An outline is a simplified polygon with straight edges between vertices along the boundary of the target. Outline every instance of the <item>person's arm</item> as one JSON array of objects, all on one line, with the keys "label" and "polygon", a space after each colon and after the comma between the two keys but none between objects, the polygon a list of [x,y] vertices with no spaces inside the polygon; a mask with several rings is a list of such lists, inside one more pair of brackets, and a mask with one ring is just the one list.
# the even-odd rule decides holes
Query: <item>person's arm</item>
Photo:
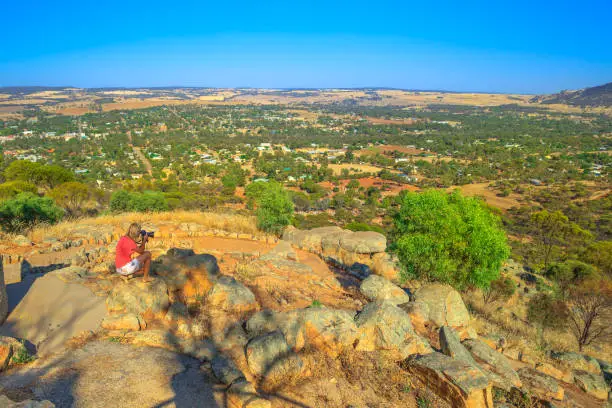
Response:
[{"label": "person's arm", "polygon": [[145,247],[146,243],[148,240],[148,236],[146,235],[144,235],[139,246],[138,244],[134,249],[133,252],[139,254],[143,254],[145,251]]}]

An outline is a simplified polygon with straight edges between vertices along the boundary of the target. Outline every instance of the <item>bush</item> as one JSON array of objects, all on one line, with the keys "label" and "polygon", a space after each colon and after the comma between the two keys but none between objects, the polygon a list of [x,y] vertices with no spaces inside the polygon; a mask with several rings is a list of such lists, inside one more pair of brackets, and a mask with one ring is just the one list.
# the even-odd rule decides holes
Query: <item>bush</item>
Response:
[{"label": "bush", "polygon": [[513,280],[507,277],[503,278],[501,277],[493,281],[492,281],[488,289],[483,289],[483,298],[486,304],[487,303],[493,302],[501,300],[505,301],[514,295],[516,289],[516,285]]},{"label": "bush", "polygon": [[79,182],[66,182],[52,189],[48,194],[57,204],[67,209],[70,213],[74,214],[82,210],[82,206],[90,198],[90,190],[88,186]]},{"label": "bush", "polygon": [[118,190],[111,195],[110,206],[111,211],[116,213],[120,212],[135,211],[139,212],[156,211],[165,211],[169,209],[168,203],[163,193],[159,192],[147,191],[141,193],[135,192],[130,192],[123,190]]},{"label": "bush", "polygon": [[[256,201],[257,207],[256,212],[258,228],[264,231],[280,234],[285,226],[290,224],[293,213],[293,204],[288,194],[279,183],[269,182],[265,186],[261,191]],[[258,184],[263,184],[265,183],[255,183]]]},{"label": "bush", "polygon": [[29,182],[50,189],[62,183],[74,180],[74,174],[69,170],[57,165],[44,165],[40,163],[35,163],[23,160],[13,162],[4,170],[4,175],[7,180],[19,180]]},{"label": "bush", "polygon": [[403,267],[403,274],[405,278],[409,276],[448,283],[458,289],[462,289],[468,286],[487,288],[498,276],[502,264],[510,254],[506,236],[501,226],[500,218],[492,212],[480,199],[462,196],[458,190],[450,194],[440,190],[430,190],[422,193],[407,193],[402,197],[400,209],[394,218],[396,242],[396,250]]},{"label": "bush", "polygon": [[568,316],[568,310],[566,305],[561,301],[554,298],[549,293],[538,293],[530,299],[528,304],[527,317],[529,322],[537,326],[540,333],[540,342],[542,346],[544,342],[544,332],[548,329],[559,329],[564,327],[567,322]]},{"label": "bush", "polygon": [[332,226],[334,225],[327,213],[320,213],[318,214],[306,215],[296,214],[292,222],[295,227],[299,229],[310,229],[320,227]]},{"label": "bush", "polygon": [[557,284],[562,296],[567,296],[569,290],[572,285],[578,284],[588,279],[594,278],[598,275],[598,271],[593,266],[577,260],[569,260],[564,262],[552,264],[545,272],[546,277],[552,280]]},{"label": "bush", "polygon": [[364,223],[354,221],[349,223],[344,227],[347,229],[353,231],[372,231],[380,233],[384,235],[386,234],[384,230],[381,226],[375,225],[371,225]]},{"label": "bush", "polygon": [[31,193],[20,193],[13,199],[5,201],[0,205],[0,225],[4,231],[17,233],[21,232],[32,227],[37,224],[42,223],[54,224],[60,220],[64,213],[62,209],[56,206],[54,202],[49,198],[39,197]]},{"label": "bush", "polygon": [[588,247],[586,249],[582,255],[582,259],[591,264],[596,266],[605,274],[612,278],[612,241],[599,241],[592,244]]},{"label": "bush", "polygon": [[131,193],[125,190],[119,190],[114,192],[111,196],[110,203],[110,207],[111,211],[116,213],[125,212],[129,211],[130,207],[131,197]]},{"label": "bush", "polygon": [[33,184],[28,182],[22,181],[11,181],[1,184],[0,185],[0,200],[4,200],[13,198],[20,193],[24,192],[37,193],[37,187]]},{"label": "bush", "polygon": [[545,275],[549,278],[558,282],[570,281],[576,283],[596,276],[597,270],[593,266],[577,260],[569,260],[564,262],[551,265],[546,271]]},{"label": "bush", "polygon": [[169,208],[168,204],[163,193],[159,192],[150,191],[146,191],[142,193],[132,193],[130,204],[130,210],[139,212],[158,211],[167,211]]}]

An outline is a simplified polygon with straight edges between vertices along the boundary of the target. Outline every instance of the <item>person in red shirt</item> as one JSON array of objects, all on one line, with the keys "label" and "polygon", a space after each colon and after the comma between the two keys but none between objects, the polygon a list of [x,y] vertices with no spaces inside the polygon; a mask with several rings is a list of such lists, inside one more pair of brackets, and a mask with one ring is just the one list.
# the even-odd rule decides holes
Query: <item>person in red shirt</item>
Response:
[{"label": "person in red shirt", "polygon": [[145,250],[145,246],[148,239],[147,235],[141,235],[141,226],[136,223],[132,223],[129,227],[127,233],[119,239],[116,248],[116,253],[115,264],[117,273],[126,277],[134,274],[142,270],[144,275],[143,280],[150,283],[149,273],[151,260],[151,253]]}]

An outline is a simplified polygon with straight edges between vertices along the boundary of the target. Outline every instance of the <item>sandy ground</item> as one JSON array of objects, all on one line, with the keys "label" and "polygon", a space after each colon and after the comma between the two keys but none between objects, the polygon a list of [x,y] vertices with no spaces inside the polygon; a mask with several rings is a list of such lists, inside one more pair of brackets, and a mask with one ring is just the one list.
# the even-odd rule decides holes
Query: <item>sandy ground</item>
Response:
[{"label": "sandy ground", "polygon": [[32,274],[19,284],[9,285],[7,289],[10,304],[18,303],[0,329],[0,334],[25,339],[35,346],[39,354],[43,355],[57,351],[62,348],[67,340],[85,331],[96,330],[106,314],[105,299],[95,296],[89,289],[82,285],[65,283],[50,273],[40,277]]},{"label": "sandy ground", "polygon": [[214,385],[199,369],[199,361],[164,349],[145,347],[136,347],[104,341],[95,341],[78,350],[68,350],[50,357],[40,359],[28,366],[14,369],[5,376],[0,379],[0,386],[7,395],[16,399],[31,398],[51,400],[58,408],[71,407],[103,408],[112,407],[132,408],[139,407],[180,408],[195,407],[210,408],[225,407],[223,389]]}]

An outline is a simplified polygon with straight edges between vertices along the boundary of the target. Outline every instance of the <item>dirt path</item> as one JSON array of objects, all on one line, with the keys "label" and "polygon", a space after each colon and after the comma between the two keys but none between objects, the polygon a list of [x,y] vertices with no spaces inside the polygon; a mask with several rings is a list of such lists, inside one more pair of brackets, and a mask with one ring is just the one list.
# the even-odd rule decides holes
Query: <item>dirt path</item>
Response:
[{"label": "dirt path", "polygon": [[131,136],[131,131],[128,130],[127,133],[129,145],[132,147],[134,153],[145,167],[146,170],[150,177],[151,175],[152,177],[152,165],[141,150],[141,148],[133,145],[132,134]]}]

